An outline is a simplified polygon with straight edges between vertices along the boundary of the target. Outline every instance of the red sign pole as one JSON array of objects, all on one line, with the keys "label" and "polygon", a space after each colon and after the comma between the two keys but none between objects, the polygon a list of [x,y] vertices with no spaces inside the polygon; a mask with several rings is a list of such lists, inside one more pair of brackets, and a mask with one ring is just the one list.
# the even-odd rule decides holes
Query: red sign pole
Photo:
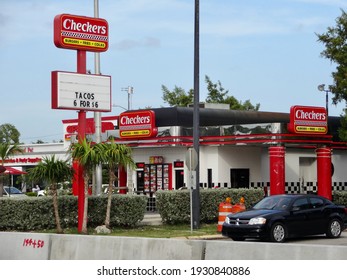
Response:
[{"label": "red sign pole", "polygon": [[[84,203],[86,194],[84,190],[84,181],[83,174],[84,170],[82,166],[78,164],[78,168],[74,171],[77,172],[78,195],[78,231],[81,232],[83,223],[84,213]],[[78,114],[78,140],[80,144],[85,138],[86,136],[86,111],[80,110]],[[87,72],[86,65],[86,50],[77,50],[77,73],[84,74]]]}]

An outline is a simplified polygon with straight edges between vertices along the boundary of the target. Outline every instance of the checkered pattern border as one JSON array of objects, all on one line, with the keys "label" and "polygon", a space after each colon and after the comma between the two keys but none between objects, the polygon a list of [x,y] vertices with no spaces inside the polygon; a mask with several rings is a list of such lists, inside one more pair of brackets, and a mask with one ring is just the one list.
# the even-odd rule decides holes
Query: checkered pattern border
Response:
[{"label": "checkered pattern border", "polygon": [[86,39],[96,41],[103,41],[107,42],[108,41],[108,37],[106,36],[97,35],[87,34],[83,33],[75,32],[62,31],[61,35],[63,36],[61,37],[77,38],[82,39]]},{"label": "checkered pattern border", "polygon": [[333,182],[333,191],[346,191],[347,189],[347,182]]},{"label": "checkered pattern border", "polygon": [[[285,182],[285,192],[289,194],[304,193],[316,193],[318,189],[317,186],[317,182],[308,182],[307,181],[305,185],[300,185],[300,182]],[[334,191],[347,191],[347,182],[333,182],[332,189]],[[251,182],[250,187],[251,188],[259,188],[270,187],[270,183],[268,182]]]},{"label": "checkered pattern border", "polygon": [[[289,194],[306,193],[317,193],[318,188],[317,187],[317,182],[306,182],[305,185],[301,185],[300,182],[285,182],[285,192]],[[254,189],[263,188],[261,189],[267,188],[269,192],[270,186],[270,182],[250,182],[250,184],[249,188]],[[335,191],[347,191],[347,182],[333,182],[332,190]],[[223,182],[225,183],[212,183],[212,187],[216,187],[215,186],[227,188],[230,187],[227,182]],[[202,188],[208,188],[208,184],[206,183],[201,183]]]},{"label": "checkered pattern border", "polygon": [[[301,184],[300,186],[300,182],[285,182],[285,192],[288,194],[307,193],[316,193],[317,191],[317,186],[315,182],[306,182],[306,185],[302,186]],[[252,182],[250,188],[263,188],[265,187],[270,188],[270,182]]]}]

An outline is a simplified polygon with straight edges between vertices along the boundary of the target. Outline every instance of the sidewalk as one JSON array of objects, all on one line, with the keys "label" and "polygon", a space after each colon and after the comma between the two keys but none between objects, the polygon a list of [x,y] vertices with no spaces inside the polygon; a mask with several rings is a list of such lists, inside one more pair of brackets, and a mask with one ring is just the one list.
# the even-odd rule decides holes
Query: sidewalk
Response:
[{"label": "sidewalk", "polygon": [[196,240],[219,240],[228,239],[228,238],[221,235],[222,234],[215,233],[217,234],[209,235],[193,236],[176,237],[175,238],[175,239],[179,239]]},{"label": "sidewalk", "polygon": [[[162,225],[162,221],[159,213],[153,212],[146,212],[144,216],[144,218],[140,223],[140,225]],[[215,240],[228,239],[228,238],[221,235],[221,233],[217,233],[211,235],[193,236],[175,237],[175,239],[179,239],[198,240]]]},{"label": "sidewalk", "polygon": [[160,214],[155,212],[146,212],[144,216],[144,219],[138,224],[143,225],[162,225],[162,222]]}]

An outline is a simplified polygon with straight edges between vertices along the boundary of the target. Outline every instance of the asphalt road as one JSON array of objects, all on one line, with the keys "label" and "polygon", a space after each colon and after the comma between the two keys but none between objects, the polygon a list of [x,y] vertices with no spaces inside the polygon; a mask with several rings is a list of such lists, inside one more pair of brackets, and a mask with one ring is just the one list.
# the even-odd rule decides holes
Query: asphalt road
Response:
[{"label": "asphalt road", "polygon": [[[299,238],[287,239],[286,243],[289,244],[305,244],[326,245],[347,246],[347,230],[346,230],[341,234],[340,238],[336,238],[334,239],[328,238],[324,235],[315,236],[303,237]],[[262,241],[256,240],[247,239],[246,241],[249,242],[260,242]],[[230,239],[226,238],[222,238],[221,241],[228,241],[235,242]]]},{"label": "asphalt road", "polygon": [[319,236],[301,237],[303,238],[290,239],[286,242],[289,243],[296,243],[309,244],[326,245],[330,245],[347,246],[347,231],[343,231],[340,237],[341,238],[336,238],[334,239],[328,238],[324,235]]}]

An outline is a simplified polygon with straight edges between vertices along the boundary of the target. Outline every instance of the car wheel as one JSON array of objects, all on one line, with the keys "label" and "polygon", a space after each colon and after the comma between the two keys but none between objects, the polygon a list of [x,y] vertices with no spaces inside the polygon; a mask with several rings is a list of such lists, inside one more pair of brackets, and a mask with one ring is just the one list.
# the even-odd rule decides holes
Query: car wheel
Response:
[{"label": "car wheel", "polygon": [[281,243],[279,242],[284,242],[286,237],[286,230],[285,226],[281,223],[277,222],[272,225],[270,232],[270,241],[272,242],[276,242]]},{"label": "car wheel", "polygon": [[327,234],[326,232],[327,237],[332,238],[336,238],[340,237],[342,229],[342,226],[341,221],[335,218],[331,220],[328,225]]}]

